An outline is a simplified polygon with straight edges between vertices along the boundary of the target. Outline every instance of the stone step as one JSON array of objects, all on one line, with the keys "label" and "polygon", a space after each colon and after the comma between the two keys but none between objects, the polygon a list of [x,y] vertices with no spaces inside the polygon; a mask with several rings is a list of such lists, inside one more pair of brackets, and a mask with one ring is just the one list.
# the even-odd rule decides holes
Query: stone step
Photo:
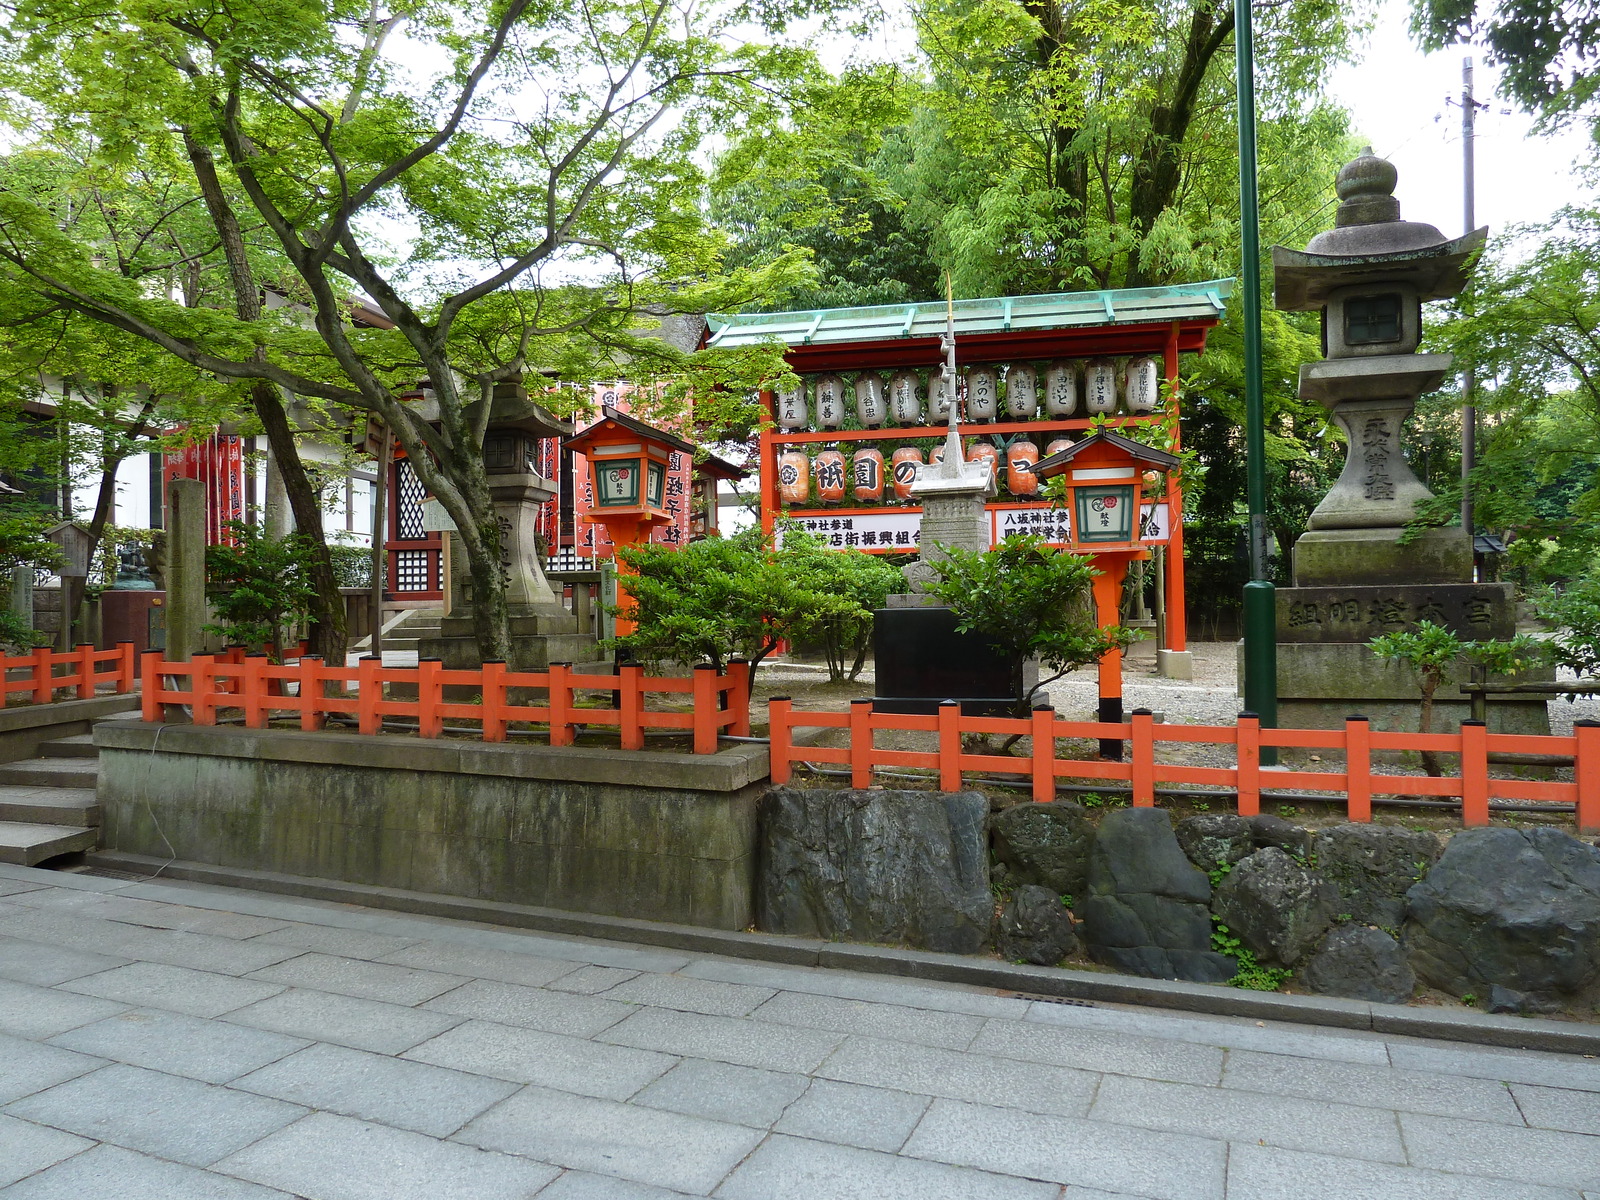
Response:
[{"label": "stone step", "polygon": [[26,823],[7,822],[0,824],[0,862],[23,866],[34,866],[48,859],[64,854],[94,849],[99,842],[99,828],[77,828],[66,826]]},{"label": "stone step", "polygon": [[96,787],[99,764],[97,758],[42,757],[0,765],[0,786],[83,788],[92,789]]},{"label": "stone step", "polygon": [[94,788],[81,788],[0,786],[0,822],[18,822],[77,827],[95,827],[101,822],[101,811]]},{"label": "stone step", "polygon": [[97,758],[98,752],[94,743],[92,734],[82,734],[40,743],[38,750],[39,756],[51,758]]}]

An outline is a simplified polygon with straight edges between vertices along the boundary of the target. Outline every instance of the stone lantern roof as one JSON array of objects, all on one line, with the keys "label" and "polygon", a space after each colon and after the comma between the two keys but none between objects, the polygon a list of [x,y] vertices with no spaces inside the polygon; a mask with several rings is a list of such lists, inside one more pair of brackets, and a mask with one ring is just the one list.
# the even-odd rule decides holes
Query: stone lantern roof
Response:
[{"label": "stone lantern roof", "polygon": [[1332,291],[1358,284],[1403,281],[1415,288],[1421,301],[1457,295],[1465,287],[1470,263],[1487,239],[1487,226],[1452,240],[1430,224],[1401,220],[1399,202],[1393,195],[1398,173],[1391,163],[1372,154],[1369,148],[1342,168],[1335,181],[1340,200],[1334,228],[1314,236],[1304,251],[1273,247],[1275,306],[1284,311],[1315,311],[1325,306]]}]

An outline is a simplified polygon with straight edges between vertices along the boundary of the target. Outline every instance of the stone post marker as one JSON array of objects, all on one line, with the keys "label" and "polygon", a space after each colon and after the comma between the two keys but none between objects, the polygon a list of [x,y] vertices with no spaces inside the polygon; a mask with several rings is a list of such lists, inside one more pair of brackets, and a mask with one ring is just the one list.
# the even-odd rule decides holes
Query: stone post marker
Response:
[{"label": "stone post marker", "polygon": [[938,575],[931,564],[948,556],[941,551],[941,544],[981,553],[990,547],[990,530],[985,501],[997,492],[992,470],[986,461],[966,461],[952,409],[943,461],[920,466],[910,494],[922,505],[918,561],[903,568],[910,592],[887,597],[888,607],[903,607],[932,602],[925,592],[926,583]]},{"label": "stone post marker", "polygon": [[[1299,395],[1324,404],[1348,441],[1343,473],[1311,515],[1293,551],[1294,586],[1277,590],[1278,692],[1282,724],[1328,728],[1359,712],[1381,728],[1416,728],[1418,691],[1413,672],[1378,660],[1366,644],[1373,637],[1431,622],[1471,639],[1508,637],[1515,629],[1512,585],[1474,582],[1471,530],[1435,527],[1407,537],[1405,527],[1431,493],[1412,471],[1402,449],[1402,430],[1420,395],[1438,388],[1453,366],[1450,354],[1420,353],[1423,302],[1457,295],[1466,286],[1472,258],[1486,241],[1486,228],[1452,240],[1430,225],[1400,219],[1395,168],[1368,150],[1340,169],[1335,185],[1340,198],[1335,227],[1314,237],[1303,252],[1276,247],[1273,252],[1275,303],[1283,311],[1321,311],[1326,358],[1300,367]],[[1511,700],[1497,706],[1502,726],[1520,732],[1548,731],[1543,700],[1531,705]],[[1440,693],[1440,715],[1460,720],[1467,705],[1453,685]]]},{"label": "stone post marker", "polygon": [[206,614],[204,557],[206,548],[205,527],[206,484],[197,479],[174,479],[168,483],[166,554],[165,570],[167,647],[164,655],[170,661],[186,661],[201,648]]}]

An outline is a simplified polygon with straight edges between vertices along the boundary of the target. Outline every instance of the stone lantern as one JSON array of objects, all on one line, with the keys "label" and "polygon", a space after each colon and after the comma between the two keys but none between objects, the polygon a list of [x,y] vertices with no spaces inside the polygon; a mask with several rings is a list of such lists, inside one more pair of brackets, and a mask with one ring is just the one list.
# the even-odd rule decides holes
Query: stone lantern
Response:
[{"label": "stone lantern", "polygon": [[[1418,691],[1413,673],[1378,661],[1366,644],[1373,636],[1416,627],[1423,619],[1471,639],[1508,637],[1515,627],[1511,585],[1474,582],[1472,532],[1456,527],[1427,529],[1402,541],[1404,528],[1430,493],[1402,453],[1401,432],[1420,395],[1438,388],[1452,369],[1452,355],[1419,352],[1423,302],[1459,295],[1488,233],[1484,227],[1452,240],[1431,225],[1402,220],[1395,196],[1396,169],[1367,151],[1341,168],[1335,184],[1340,199],[1335,228],[1314,236],[1304,252],[1275,247],[1273,255],[1276,306],[1287,311],[1321,311],[1325,358],[1300,367],[1299,395],[1323,403],[1347,439],[1347,456],[1341,475],[1313,512],[1293,551],[1294,586],[1277,590],[1279,717],[1285,725],[1334,726],[1358,711],[1385,728],[1415,727]],[[1440,691],[1440,715],[1465,716],[1466,703],[1453,686]],[[1541,699],[1530,725],[1517,728],[1532,732],[1545,708]],[[1499,708],[1509,714],[1519,703],[1510,699]]]},{"label": "stone lantern", "polygon": [[[569,613],[546,579],[537,535],[539,508],[556,494],[555,484],[537,471],[539,440],[571,433],[572,423],[560,420],[532,399],[519,381],[495,385],[483,449],[490,494],[500,528],[502,564],[506,574],[512,653],[506,667],[512,671],[544,669],[551,662],[582,662],[594,658],[594,638],[578,632],[577,619]],[[481,665],[472,616],[472,601],[463,563],[452,574],[464,585],[453,589],[452,603],[436,638],[423,638],[419,644],[420,657],[441,659],[446,670]]]}]

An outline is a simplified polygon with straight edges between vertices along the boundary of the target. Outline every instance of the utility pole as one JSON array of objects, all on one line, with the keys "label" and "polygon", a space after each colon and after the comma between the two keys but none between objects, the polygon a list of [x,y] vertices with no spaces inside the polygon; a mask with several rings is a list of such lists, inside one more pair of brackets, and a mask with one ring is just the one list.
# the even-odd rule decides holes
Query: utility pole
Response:
[{"label": "utility pole", "polygon": [[[1244,341],[1249,562],[1251,579],[1243,588],[1244,648],[1244,700],[1246,710],[1256,714],[1265,728],[1277,726],[1277,701],[1275,588],[1268,575],[1266,503],[1267,488],[1262,377],[1261,284],[1258,214],[1257,152],[1251,0],[1234,0],[1241,219],[1241,292]],[[1276,763],[1276,751],[1270,748],[1261,750],[1262,764]]]},{"label": "utility pole", "polygon": [[[1462,394],[1461,473],[1462,478],[1461,521],[1463,529],[1470,540],[1476,534],[1470,474],[1475,465],[1476,446],[1475,371],[1470,362],[1463,373]],[[1460,105],[1462,116],[1464,222],[1464,233],[1470,234],[1475,227],[1475,175],[1474,148],[1476,103],[1473,91],[1473,58],[1469,55],[1463,59],[1462,76],[1463,83]]]}]

